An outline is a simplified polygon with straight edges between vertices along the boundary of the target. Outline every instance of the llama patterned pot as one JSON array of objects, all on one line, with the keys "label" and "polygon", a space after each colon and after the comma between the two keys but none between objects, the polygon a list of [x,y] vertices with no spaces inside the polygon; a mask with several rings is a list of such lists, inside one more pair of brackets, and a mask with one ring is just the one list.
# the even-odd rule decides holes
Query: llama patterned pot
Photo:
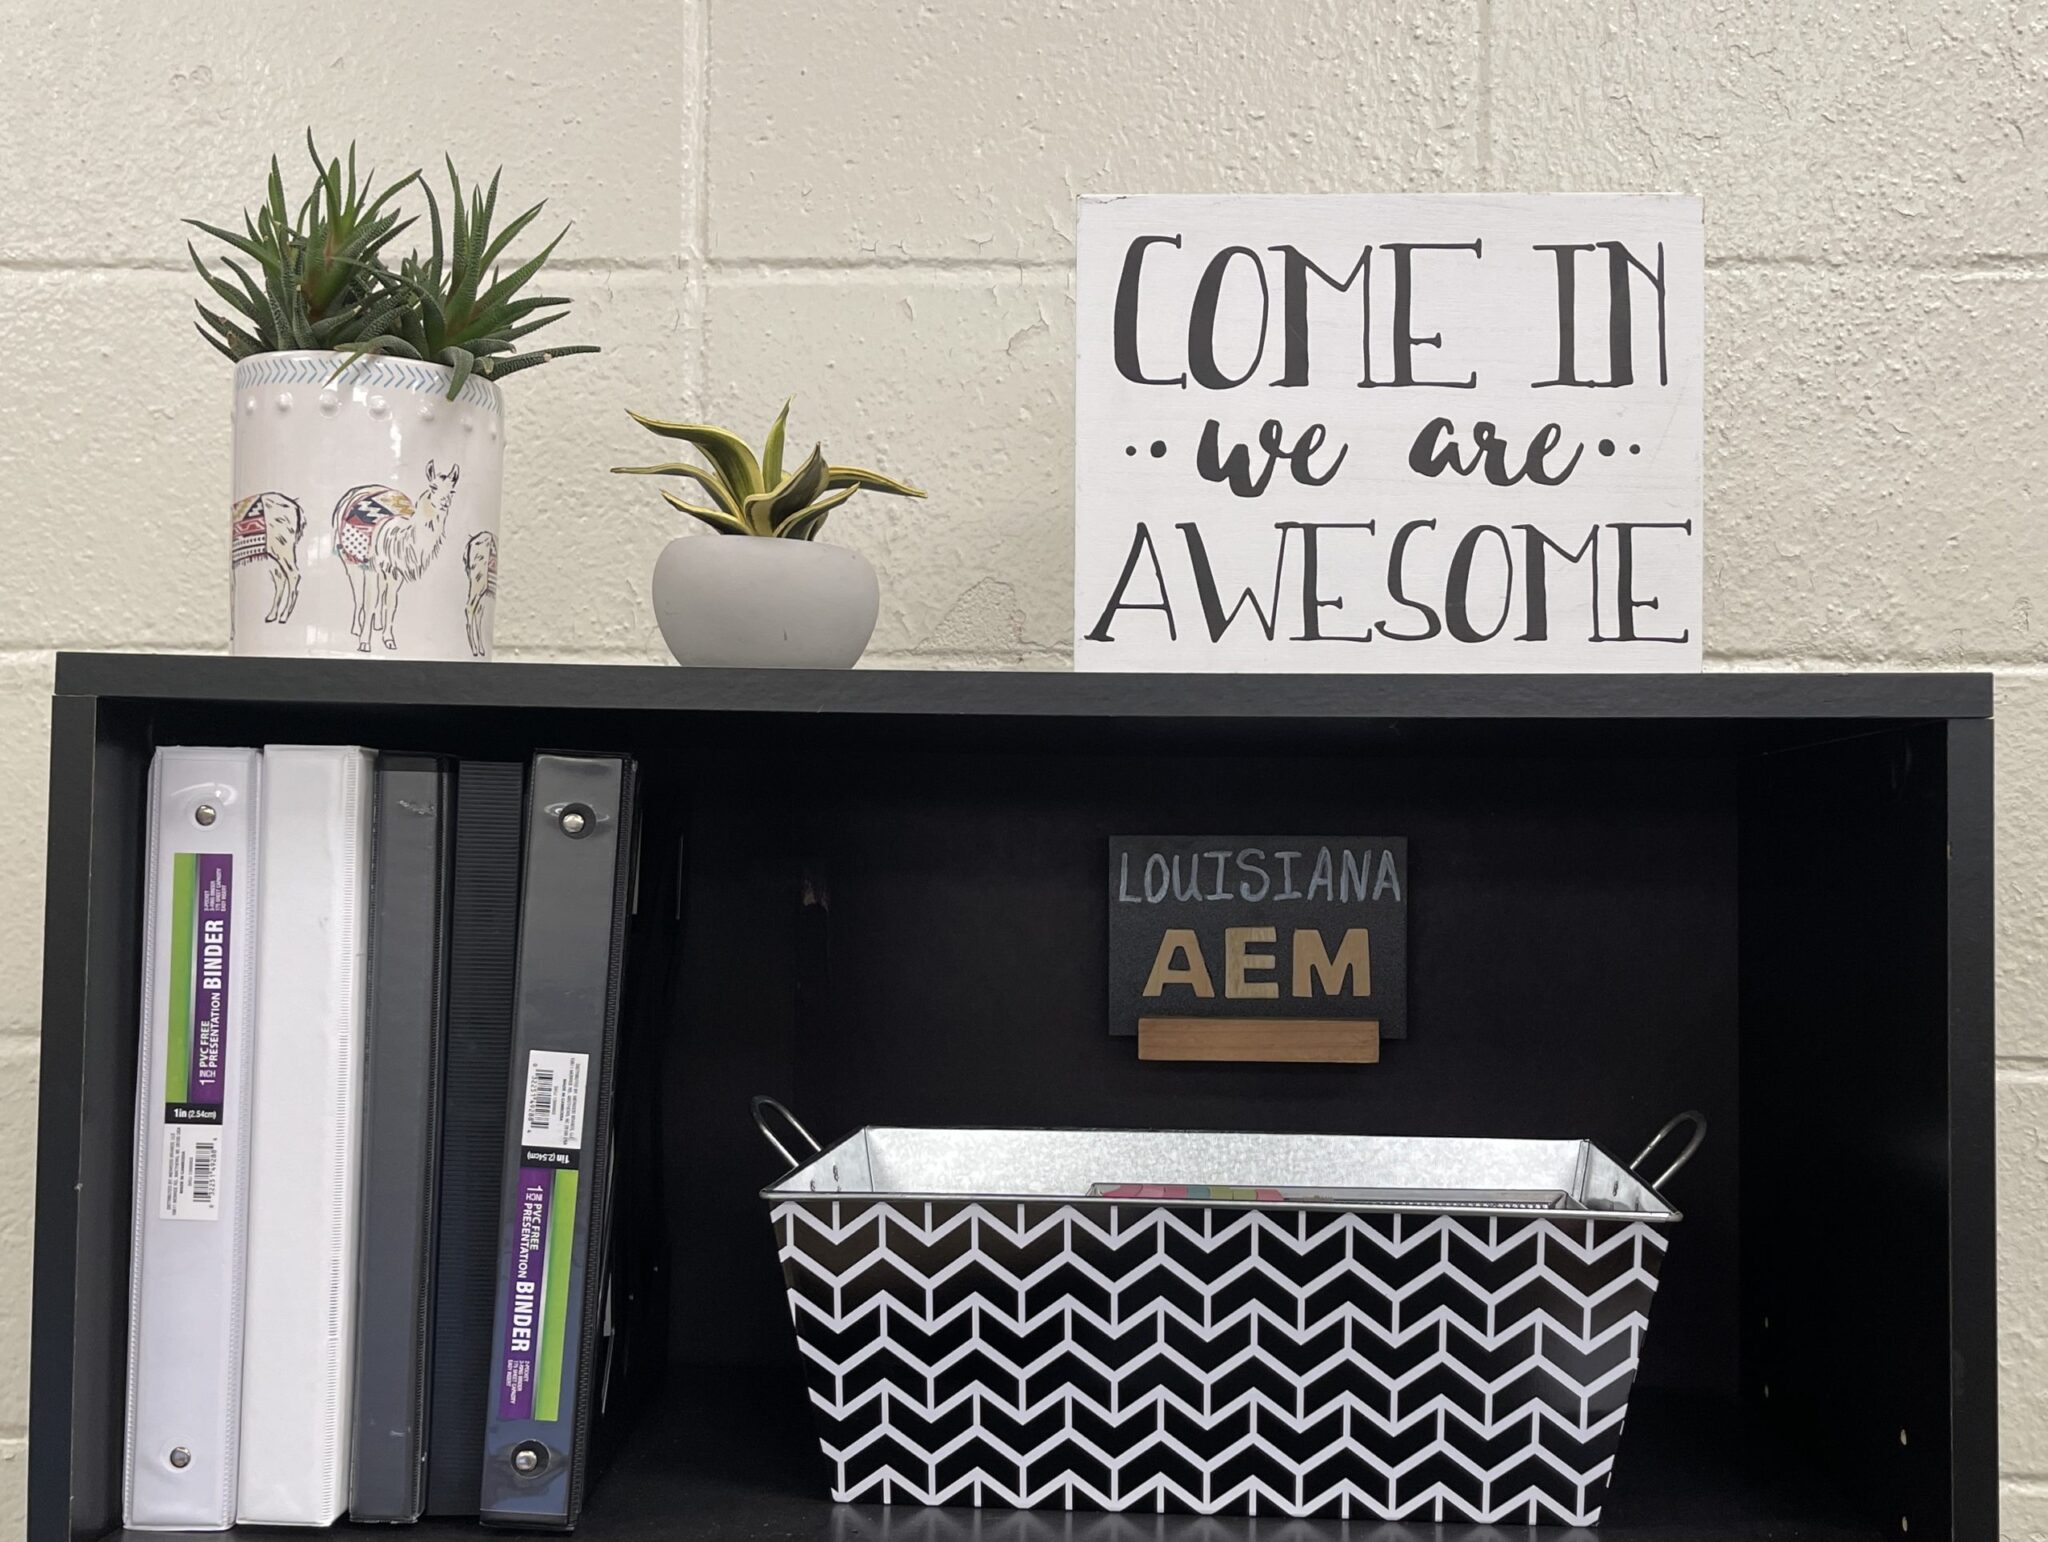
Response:
[{"label": "llama patterned pot", "polygon": [[368,657],[444,660],[489,658],[494,617],[503,450],[501,395],[495,384],[472,377],[455,400],[448,400],[449,368],[390,358],[364,358],[337,374],[346,355],[311,351],[256,355],[235,366],[230,554],[232,651],[240,655]]}]

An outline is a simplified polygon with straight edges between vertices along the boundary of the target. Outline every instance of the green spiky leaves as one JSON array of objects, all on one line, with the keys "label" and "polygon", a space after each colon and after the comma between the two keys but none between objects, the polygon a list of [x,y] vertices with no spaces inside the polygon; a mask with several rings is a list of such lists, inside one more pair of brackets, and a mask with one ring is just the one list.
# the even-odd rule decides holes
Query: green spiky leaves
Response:
[{"label": "green spiky leaves", "polygon": [[[223,314],[200,302],[201,334],[230,360],[288,349],[333,349],[356,357],[377,352],[442,364],[451,369],[450,399],[457,395],[473,372],[494,380],[563,356],[598,351],[589,345],[521,349],[521,340],[565,315],[566,297],[523,294],[561,241],[560,233],[537,254],[502,271],[507,251],[545,207],[538,203],[493,233],[499,177],[465,191],[451,160],[447,165],[452,195],[448,228],[432,191],[415,171],[372,196],[374,177],[358,179],[353,145],[346,161],[322,162],[309,131],[307,145],[316,173],[315,187],[292,215],[274,158],[264,202],[240,233],[198,221],[189,222],[248,260],[220,257],[233,282],[211,268],[188,246],[202,280],[227,309]],[[398,195],[417,181],[427,195],[432,250],[405,256],[394,269],[384,261],[385,246],[414,222],[393,206]]]},{"label": "green spiky leaves", "polygon": [[451,159],[447,163],[451,200],[447,225],[431,188],[427,188],[432,249],[424,258],[416,252],[403,260],[397,273],[377,276],[389,296],[401,303],[392,329],[369,345],[379,350],[439,363],[452,368],[451,398],[473,373],[495,380],[564,356],[597,352],[593,344],[520,349],[521,340],[561,319],[569,302],[566,297],[523,294],[567,232],[567,227],[536,254],[504,273],[500,262],[512,242],[540,215],[545,203],[535,205],[492,232],[501,173],[494,174],[487,190],[472,184],[466,193]]},{"label": "green spiky leaves", "polygon": [[692,481],[700,497],[688,499],[663,489],[664,500],[722,534],[814,540],[833,510],[863,489],[916,498],[927,496],[920,490],[871,470],[829,465],[818,446],[796,469],[784,475],[783,462],[789,404],[785,402],[757,457],[748,443],[730,431],[710,425],[664,421],[629,412],[636,422],[659,436],[683,441],[699,452],[710,465],[682,462],[611,468],[618,474],[680,477]]},{"label": "green spiky leaves", "polygon": [[349,349],[381,325],[369,280],[384,247],[410,224],[391,204],[418,176],[414,172],[371,196],[374,174],[359,178],[353,144],[346,160],[323,161],[309,130],[306,145],[315,173],[315,186],[293,213],[287,202],[280,167],[273,156],[264,200],[253,216],[245,213],[241,233],[192,219],[190,225],[224,243],[247,262],[225,255],[218,261],[233,277],[232,283],[210,268],[188,241],[188,252],[201,278],[226,309],[220,313],[199,302],[200,335],[231,360],[288,349]]}]

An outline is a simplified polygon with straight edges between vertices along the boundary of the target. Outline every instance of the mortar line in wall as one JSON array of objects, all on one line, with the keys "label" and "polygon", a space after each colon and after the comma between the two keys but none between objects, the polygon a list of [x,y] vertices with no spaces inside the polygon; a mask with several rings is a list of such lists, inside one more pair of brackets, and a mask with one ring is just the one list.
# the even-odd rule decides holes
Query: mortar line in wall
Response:
[{"label": "mortar line in wall", "polygon": [[2022,658],[1992,653],[1981,653],[1958,659],[1849,658],[1836,655],[1790,655],[1718,649],[1709,643],[1704,664],[1709,671],[1724,672],[1743,670],[1846,673],[1963,673],[1992,672],[2011,675],[2030,675],[2048,672],[2048,663],[2037,657]]},{"label": "mortar line in wall", "polygon": [[[1074,265],[1071,255],[991,258],[978,256],[898,255],[760,257],[728,256],[695,258],[687,253],[630,256],[566,255],[550,258],[549,271],[568,273],[679,272],[801,281],[822,275],[869,279],[886,275],[937,276],[951,273],[1070,276]],[[1969,254],[1937,259],[1877,259],[1837,260],[1792,255],[1710,254],[1704,266],[1717,273],[1805,271],[1845,276],[1868,274],[2034,278],[2048,276],[2048,253]],[[0,256],[0,272],[29,275],[190,274],[189,261],[167,257],[67,258]],[[696,241],[708,244],[709,214],[705,208]],[[697,200],[701,210],[708,201],[708,188]]]},{"label": "mortar line in wall", "polygon": [[1476,73],[1477,92],[1476,128],[1478,169],[1481,186],[1495,188],[1492,116],[1493,80],[1493,41],[1494,23],[1493,0],[1477,0],[1477,32],[1478,54]]},{"label": "mortar line in wall", "polygon": [[959,289],[1032,292],[1049,299],[1055,289],[1070,297],[1073,267],[1039,269],[979,264],[968,266],[914,270],[902,267],[786,270],[755,265],[714,267],[715,281],[721,289],[763,291],[784,287],[794,288],[824,286],[911,291],[918,289]]},{"label": "mortar line in wall", "polygon": [[707,255],[703,239],[704,223],[703,196],[706,105],[704,95],[704,5],[694,4],[683,7],[684,50],[693,78],[681,107],[676,127],[683,174],[678,190],[680,225],[676,239],[681,264],[685,269],[703,265]]},{"label": "mortar line in wall", "polygon": [[2036,276],[2048,273],[2048,253],[2017,252],[1948,254],[1937,257],[1894,256],[1840,259],[1802,254],[1721,253],[1708,255],[1704,264],[1709,270],[1726,272],[1798,270],[1845,274],[1870,272],[1959,276],[1982,275]]},{"label": "mortar line in wall", "polygon": [[1075,261],[1071,253],[1059,256],[1028,256],[1004,257],[932,255],[928,256],[867,254],[857,257],[820,257],[723,256],[711,259],[708,265],[716,271],[741,276],[757,274],[769,276],[870,275],[903,272],[918,274],[961,272],[977,274],[999,272],[1065,274],[1072,272]]},{"label": "mortar line in wall", "polygon": [[[0,257],[0,271],[28,274],[70,274],[87,275],[104,273],[191,274],[189,259],[137,257],[84,260],[30,257]],[[580,254],[551,256],[547,268],[550,273],[678,272],[686,266],[686,259],[674,254],[630,256],[598,256]]]},{"label": "mortar line in wall", "polygon": [[706,413],[709,375],[707,323],[710,276],[710,239],[709,102],[711,85],[710,26],[710,0],[701,0],[688,8],[686,25],[695,79],[691,102],[685,107],[682,125],[693,183],[689,229],[685,238],[689,254],[688,294],[684,303],[692,340],[688,386],[699,411]]}]

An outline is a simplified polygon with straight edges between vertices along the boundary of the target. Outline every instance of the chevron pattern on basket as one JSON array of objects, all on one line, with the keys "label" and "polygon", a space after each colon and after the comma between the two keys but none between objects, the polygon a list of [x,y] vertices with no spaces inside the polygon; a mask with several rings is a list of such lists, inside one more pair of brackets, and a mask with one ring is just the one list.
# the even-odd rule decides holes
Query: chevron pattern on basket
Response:
[{"label": "chevron pattern on basket", "polygon": [[[410,361],[374,356],[359,360],[336,376],[332,363],[323,358],[288,354],[263,354],[239,362],[235,372],[236,391],[272,384],[361,385],[438,396],[445,394],[449,376],[447,370]],[[472,374],[456,400],[494,412],[501,410],[497,386]]]},{"label": "chevron pattern on basket", "polygon": [[1666,1245],[1657,1229],[1639,1222],[1144,1205],[818,1200],[783,1201],[772,1211],[788,1294],[836,1500],[1588,1525],[1597,1523]]}]

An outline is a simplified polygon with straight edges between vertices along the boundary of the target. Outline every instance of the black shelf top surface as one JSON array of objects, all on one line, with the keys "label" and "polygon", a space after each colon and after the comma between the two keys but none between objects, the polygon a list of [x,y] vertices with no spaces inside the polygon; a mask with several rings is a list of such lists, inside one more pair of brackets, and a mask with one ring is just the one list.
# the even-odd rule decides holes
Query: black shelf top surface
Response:
[{"label": "black shelf top surface", "polygon": [[[1893,1534],[1875,1517],[1856,1520],[1841,1495],[1817,1483],[1803,1464],[1772,1458],[1745,1436],[1745,1416],[1735,1405],[1710,1397],[1638,1391],[1602,1523],[1597,1529],[1526,1525],[1259,1518],[834,1504],[826,1497],[828,1477],[797,1383],[781,1375],[727,1371],[673,1372],[691,1379],[632,1433],[619,1457],[595,1482],[575,1536],[586,1542],[1091,1542],[1473,1542],[1867,1542]],[[506,1534],[464,1520],[430,1519],[404,1531],[407,1542],[472,1542]],[[391,1529],[341,1525],[334,1532],[367,1538],[393,1536]],[[238,1527],[227,1536],[280,1537],[279,1531]],[[146,1542],[162,1533],[121,1533],[125,1542]]]},{"label": "black shelf top surface", "polygon": [[56,666],[56,695],[164,701],[319,704],[336,706],[1015,718],[1327,720],[1390,719],[1917,721],[1990,717],[1993,679],[1986,673],[1740,672],[1658,675],[1163,675],[1012,671],[884,670],[812,671],[686,669],[674,666],[267,659],[175,654],[61,653]]}]

